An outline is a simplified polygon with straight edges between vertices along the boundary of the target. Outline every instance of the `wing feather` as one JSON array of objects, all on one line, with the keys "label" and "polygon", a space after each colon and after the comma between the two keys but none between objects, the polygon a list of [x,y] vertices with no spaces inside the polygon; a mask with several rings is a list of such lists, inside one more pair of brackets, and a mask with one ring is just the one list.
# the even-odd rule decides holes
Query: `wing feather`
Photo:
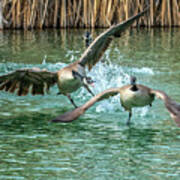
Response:
[{"label": "wing feather", "polygon": [[112,26],[103,33],[98,36],[91,44],[82,55],[79,61],[77,62],[84,66],[88,66],[88,69],[91,70],[92,66],[93,66],[99,61],[101,57],[109,46],[112,40],[112,38],[117,36],[117,34],[119,35],[126,30],[129,26],[133,24],[135,20],[139,19],[142,16],[149,10],[149,5],[145,10],[138,14],[121,23]]},{"label": "wing feather", "polygon": [[117,87],[119,88],[111,88],[104,91],[98,95],[97,94],[98,98],[98,102],[99,101],[110,98],[112,96],[114,96],[120,93],[121,88]]},{"label": "wing feather", "polygon": [[108,89],[100,93],[92,98],[83,105],[71,111],[65,113],[59,116],[52,120],[52,122],[64,122],[66,123],[71,122],[75,120],[80,116],[85,113],[85,111],[95,104],[96,102],[109,98],[111,96],[112,96],[116,95],[120,93],[121,88],[110,88],[112,89]]},{"label": "wing feather", "polygon": [[180,104],[171,99],[164,91],[158,90],[151,90],[151,93],[155,95],[156,97],[161,99],[164,103],[166,108],[169,112],[171,116],[178,125],[179,127],[180,125]]},{"label": "wing feather", "polygon": [[15,71],[5,75],[0,76],[0,90],[4,90],[13,93],[16,91],[17,91],[17,95],[22,96],[26,95],[28,94],[31,87],[32,87],[32,89],[30,93],[34,94],[32,95],[40,94],[44,95],[45,92],[48,92],[49,88],[55,84],[56,82],[57,84],[57,72],[52,72],[42,69],[44,70],[42,70],[38,68],[35,68],[31,69],[19,69]]}]

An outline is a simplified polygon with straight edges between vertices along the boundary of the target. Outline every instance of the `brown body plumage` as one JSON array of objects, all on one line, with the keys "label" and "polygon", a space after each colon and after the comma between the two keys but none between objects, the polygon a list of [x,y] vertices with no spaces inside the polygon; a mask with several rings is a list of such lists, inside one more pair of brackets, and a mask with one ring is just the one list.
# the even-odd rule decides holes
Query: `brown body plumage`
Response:
[{"label": "brown body plumage", "polygon": [[57,117],[53,120],[51,121],[56,122],[70,122],[76,119],[80,116],[85,113],[85,111],[97,102],[115,95],[120,94],[120,100],[122,105],[125,109],[125,110],[129,112],[129,117],[127,123],[129,126],[132,113],[132,108],[137,107],[142,107],[148,105],[152,106],[151,105],[154,100],[155,96],[163,100],[165,104],[165,106],[168,110],[169,111],[172,118],[174,119],[178,126],[180,126],[180,104],[178,104],[174,101],[162,91],[156,90],[154,90],[146,86],[134,83],[136,82],[136,78],[133,77],[133,83],[124,86],[119,88],[112,88],[104,91],[94,97],[88,101],[83,105],[80,107],[75,109],[75,110],[64,113],[64,114]]},{"label": "brown body plumage", "polygon": [[86,76],[85,67],[86,65],[89,70],[98,62],[105,51],[108,47],[113,38],[116,34],[120,34],[126,30],[135,20],[139,19],[143,14],[149,10],[148,6],[144,11],[131,18],[124,22],[116,25],[111,26],[111,27],[101,34],[93,41],[82,55],[79,60],[60,70],[56,72],[51,72],[46,70],[42,70],[37,68],[29,69],[21,69],[11,73],[4,75],[0,76],[0,90],[4,90],[12,93],[16,91],[19,96],[27,95],[29,91],[31,93],[34,95],[39,94],[43,94],[50,89],[49,88],[55,84],[58,84],[59,89],[60,93],[68,97],[73,105],[77,107],[73,100],[70,96],[70,92],[71,93],[75,91],[82,86],[83,86],[93,95],[88,85],[91,84],[92,80]]}]

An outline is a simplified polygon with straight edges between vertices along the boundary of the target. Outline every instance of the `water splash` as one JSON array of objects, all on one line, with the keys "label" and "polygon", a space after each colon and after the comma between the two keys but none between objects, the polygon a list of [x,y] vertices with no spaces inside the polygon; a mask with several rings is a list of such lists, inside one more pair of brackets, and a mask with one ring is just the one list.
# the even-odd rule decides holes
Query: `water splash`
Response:
[{"label": "water splash", "polygon": [[[112,63],[109,61],[107,62],[100,62],[93,68],[91,72],[87,73],[95,80],[95,87],[93,90],[94,93],[97,94],[109,88],[116,87],[120,87],[126,85],[130,83],[130,77],[132,74],[136,76],[138,76],[140,72],[142,76],[143,75],[149,74],[153,76],[154,72],[152,69],[148,68],[129,68],[128,70],[125,68]],[[124,111],[121,109],[123,109],[120,103],[120,95],[115,95],[117,96],[112,97],[97,104],[94,109],[97,113],[106,112],[111,112]],[[83,99],[83,102],[87,97],[91,98],[84,88],[81,88],[81,89],[80,93],[76,96],[80,99]],[[137,113],[141,115],[139,116],[145,117],[148,112],[148,108],[146,107],[142,107],[144,108],[138,108]],[[131,72],[131,73],[128,72],[132,71]]]},{"label": "water splash", "polygon": [[155,74],[153,70],[151,68],[145,67],[141,67],[143,68],[132,68],[132,70],[134,73],[141,74],[154,75]]},{"label": "water splash", "polygon": [[79,57],[80,53],[80,51],[75,50],[77,51],[73,50],[67,50],[66,55],[65,53],[65,58],[66,58],[71,62],[73,62],[78,59],[76,58]]},{"label": "water splash", "polygon": [[46,63],[47,55],[44,55],[44,57],[42,63],[44,66]]},{"label": "water splash", "polygon": [[[108,57],[108,53],[106,53],[106,54],[107,61],[102,61],[97,64],[92,70],[91,72],[87,72],[87,76],[91,76],[95,82],[95,87],[96,88],[92,89],[95,94],[97,94],[109,88],[116,87],[120,87],[124,85],[129,84],[130,74],[138,75],[140,73],[144,75],[148,73],[152,75],[154,74],[153,70],[149,68],[145,68],[145,67],[140,69],[136,68],[130,68],[128,69],[115,64],[111,63],[110,58],[107,58]],[[120,101],[120,97],[121,96],[117,95],[101,102],[92,108],[94,112],[95,111],[100,113],[101,112],[113,112],[122,111],[122,108],[119,101]],[[0,72],[2,72],[2,74],[18,69],[23,68],[31,68],[35,66],[33,64],[27,64],[19,63],[21,64],[6,62],[8,63],[1,63],[0,66]],[[53,64],[51,63],[47,63],[46,60],[47,56],[45,54],[42,64],[37,64],[36,67],[38,67],[41,69],[45,68],[49,70],[50,71],[56,71],[63,68],[64,67],[68,65],[65,63],[57,63]],[[87,91],[85,88],[80,88],[79,90],[73,93],[72,94],[73,98],[81,104],[82,104],[91,98],[91,96]],[[54,99],[54,92],[56,95],[57,89],[57,87],[53,87],[52,89],[51,87],[51,94],[47,96],[45,96],[49,99],[50,98]],[[138,111],[142,116],[147,114],[147,110],[143,108],[142,108]],[[46,105],[42,105],[39,107],[35,107],[35,109],[47,108],[47,103]],[[34,97],[33,100],[37,100],[38,101],[40,97]],[[16,97],[14,96],[10,97],[10,99],[14,99]],[[58,104],[54,104],[54,108],[55,106],[57,109]],[[41,100],[46,101],[46,98],[43,99]],[[31,99],[29,95],[28,96],[27,98]],[[7,95],[5,93],[3,96]],[[51,104],[51,108],[53,108],[52,106]]]}]

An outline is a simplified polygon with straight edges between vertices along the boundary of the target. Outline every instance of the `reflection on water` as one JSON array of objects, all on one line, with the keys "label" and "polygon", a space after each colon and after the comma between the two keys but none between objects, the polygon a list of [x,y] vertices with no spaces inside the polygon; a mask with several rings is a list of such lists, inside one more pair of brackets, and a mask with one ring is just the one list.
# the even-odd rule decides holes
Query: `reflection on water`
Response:
[{"label": "reflection on water", "polygon": [[[125,125],[128,115],[119,104],[119,96],[98,103],[94,106],[82,117],[70,124],[51,124],[49,120],[64,112],[73,108],[65,96],[55,96],[58,91],[57,87],[53,87],[48,95],[44,96],[34,96],[18,97],[14,94],[9,94],[5,92],[0,92],[0,113],[1,117],[0,130],[0,151],[1,155],[0,172],[0,179],[94,179],[178,179],[180,172],[180,136],[179,129],[170,118],[162,102],[158,100],[154,102],[152,107],[133,109],[132,126],[129,128]],[[166,30],[159,29],[149,30],[143,30],[127,32],[121,39],[115,39],[103,58],[104,62],[98,63],[89,74],[93,77],[96,82],[93,91],[97,93],[109,87],[121,86],[125,84],[129,83],[129,75],[136,75],[139,82],[154,88],[163,90],[172,96],[172,98],[180,102],[180,88],[179,84],[180,74],[180,43],[179,39],[180,33],[178,29]],[[82,36],[85,30],[49,30],[45,31],[6,31],[0,32],[0,75],[20,68],[37,66],[53,71],[60,69],[73,61],[78,59],[85,48]],[[83,88],[72,94],[77,104],[81,105],[91,97]],[[93,37],[95,37],[104,30],[93,31]]]}]

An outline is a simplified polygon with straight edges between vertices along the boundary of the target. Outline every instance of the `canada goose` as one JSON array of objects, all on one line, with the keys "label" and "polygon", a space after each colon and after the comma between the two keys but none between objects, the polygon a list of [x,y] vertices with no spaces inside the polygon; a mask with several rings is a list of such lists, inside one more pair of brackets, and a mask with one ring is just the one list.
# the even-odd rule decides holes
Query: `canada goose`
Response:
[{"label": "canada goose", "polygon": [[69,94],[75,91],[83,85],[88,91],[90,94],[95,95],[91,91],[88,85],[92,82],[91,78],[87,78],[85,70],[86,65],[90,71],[94,65],[99,61],[101,56],[102,56],[112,40],[112,37],[119,33],[119,34],[126,30],[134,21],[138,19],[148,11],[150,7],[147,7],[144,11],[130,18],[122,23],[117,24],[112,26],[104,32],[99,35],[91,44],[85,51],[82,55],[80,59],[71,64],[56,72],[51,72],[46,70],[42,70],[38,68],[26,69],[19,69],[15,71],[5,75],[0,76],[0,90],[4,90],[12,93],[16,91],[19,96],[27,95],[30,90],[33,95],[40,94],[44,95],[44,92],[48,92],[49,88],[55,84],[58,84],[58,86],[60,93],[68,97],[68,98],[76,109],[77,106]]},{"label": "canada goose", "polygon": [[85,44],[86,48],[89,46],[92,41],[92,37],[90,32],[88,31],[86,31],[86,33],[84,35]]},{"label": "canada goose", "polygon": [[148,105],[152,106],[151,105],[154,100],[155,95],[158,98],[162,99],[164,102],[166,107],[170,113],[172,118],[174,119],[176,123],[180,126],[180,105],[170,99],[163,91],[155,90],[152,89],[146,86],[138,84],[136,84],[136,79],[135,77],[131,77],[131,83],[130,85],[126,85],[119,88],[114,88],[108,89],[95,96],[84,104],[78,108],[77,108],[72,111],[67,112],[55,118],[52,122],[70,122],[76,119],[83,114],[84,114],[87,109],[97,102],[115,95],[120,94],[120,100],[122,105],[125,109],[125,110],[129,112],[129,117],[127,123],[127,125],[129,125],[132,114],[132,108],[135,107],[142,107]]}]

